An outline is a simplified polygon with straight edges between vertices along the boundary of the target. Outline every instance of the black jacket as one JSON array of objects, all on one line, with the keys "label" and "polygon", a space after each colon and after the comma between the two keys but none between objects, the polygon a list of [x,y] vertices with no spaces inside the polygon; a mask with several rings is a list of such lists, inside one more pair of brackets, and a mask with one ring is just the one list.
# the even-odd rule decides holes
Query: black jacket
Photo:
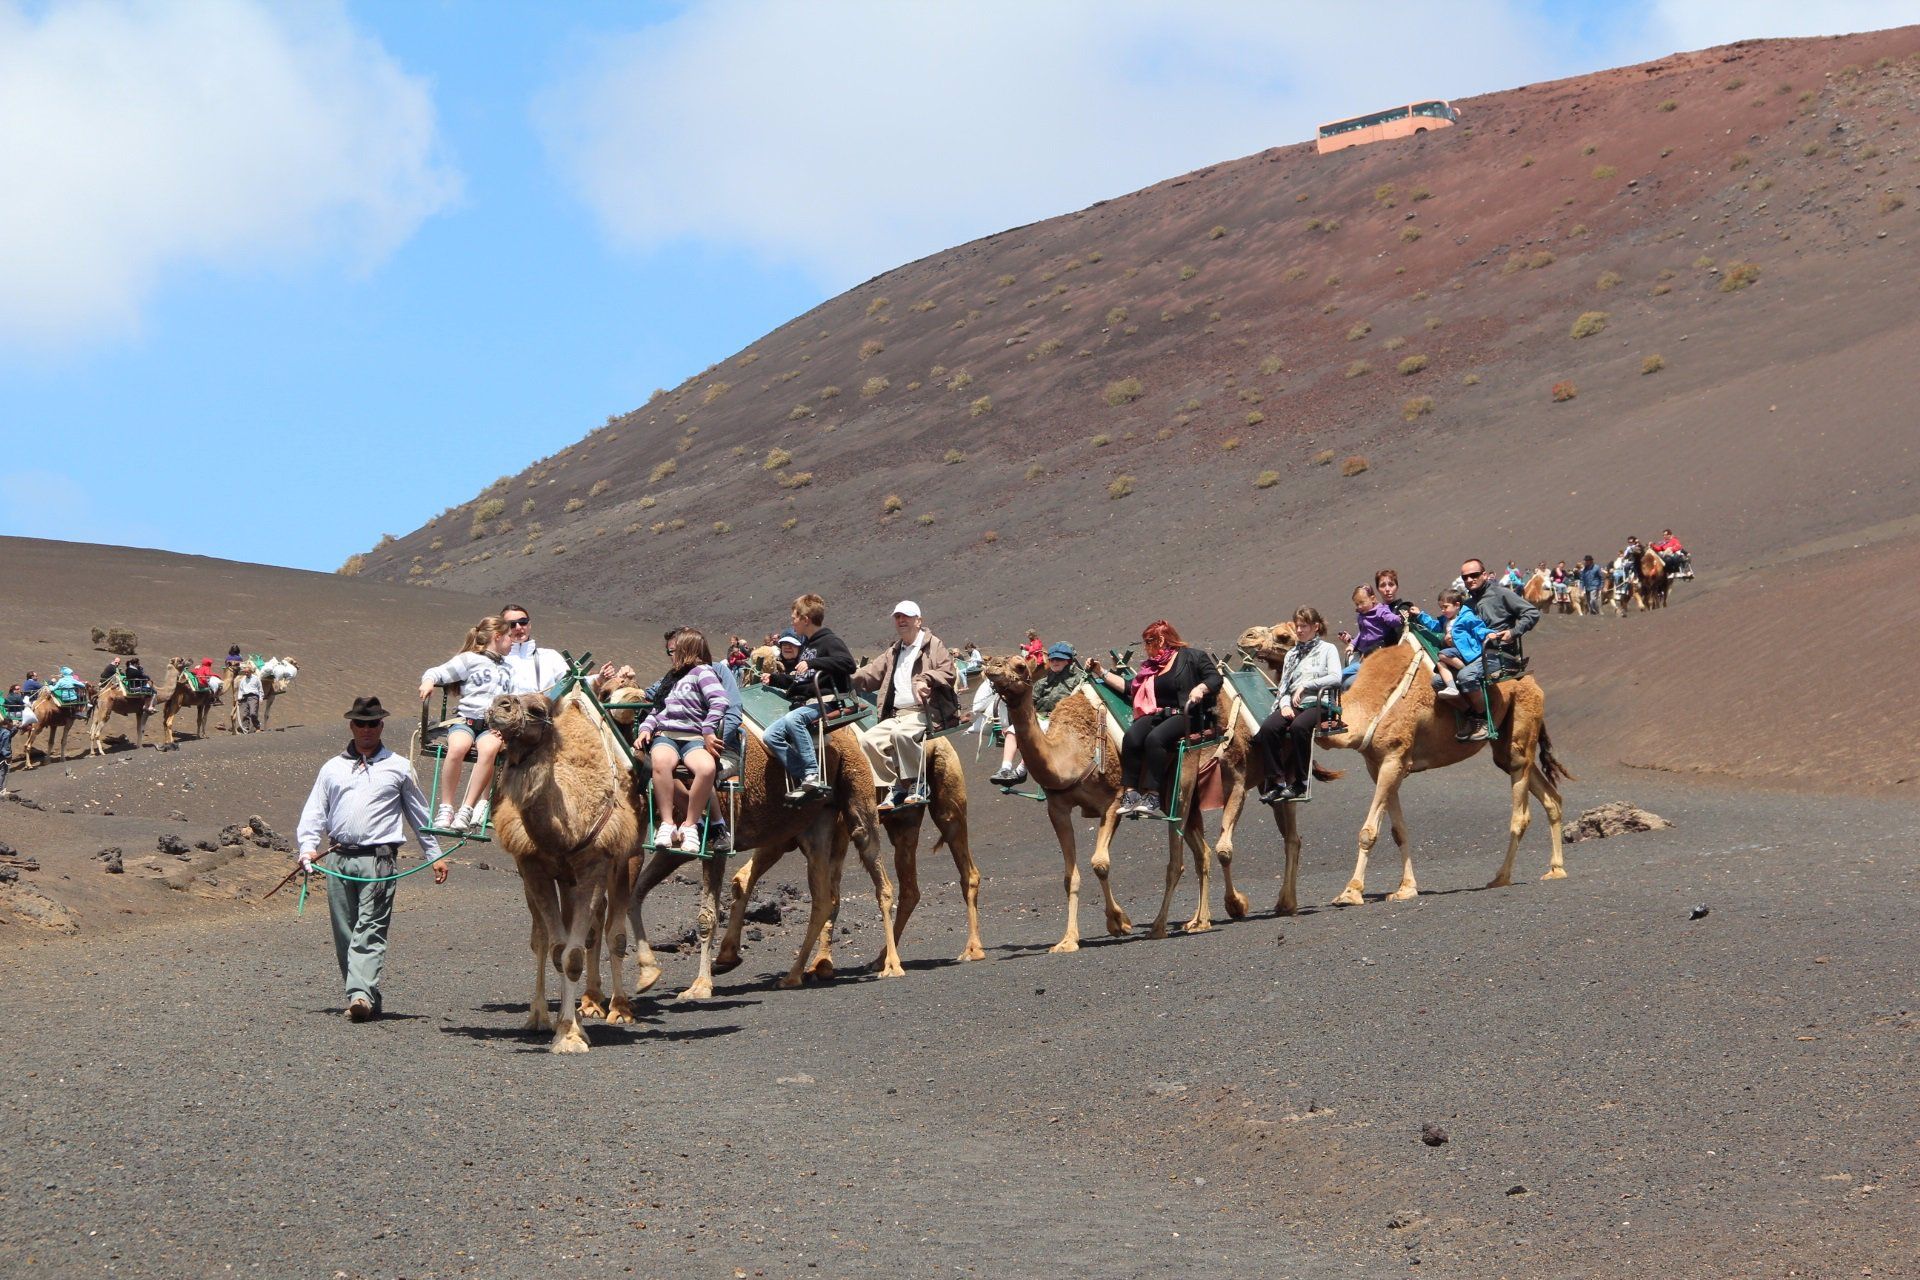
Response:
[{"label": "black jacket", "polygon": [[820,692],[851,692],[851,677],[857,665],[849,647],[829,629],[824,626],[814,632],[802,647],[797,662],[804,661],[809,668],[805,674],[774,673],[768,676],[768,684],[786,694],[795,705],[814,698],[816,689]]},{"label": "black jacket", "polygon": [[1222,677],[1211,657],[1197,649],[1189,647],[1179,650],[1171,666],[1156,676],[1156,703],[1161,710],[1185,711],[1187,699],[1196,685],[1204,685],[1208,691],[1208,698],[1202,700],[1203,705],[1217,695],[1222,683]]}]

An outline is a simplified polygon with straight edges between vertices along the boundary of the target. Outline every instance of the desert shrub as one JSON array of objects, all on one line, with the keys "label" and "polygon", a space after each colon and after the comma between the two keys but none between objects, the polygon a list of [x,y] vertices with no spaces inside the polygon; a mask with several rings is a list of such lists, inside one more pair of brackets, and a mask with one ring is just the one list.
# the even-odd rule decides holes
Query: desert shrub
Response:
[{"label": "desert shrub", "polygon": [[1665,368],[1664,358],[1657,353],[1646,357],[1643,361],[1641,367],[1641,375],[1647,375],[1659,372]]},{"label": "desert shrub", "polygon": [[801,420],[815,416],[815,411],[809,406],[802,404],[794,406],[788,415],[788,421]]},{"label": "desert shrub", "polygon": [[1235,451],[1239,449],[1243,442],[1241,438],[1237,436],[1231,436],[1221,442],[1223,451]]},{"label": "desert shrub", "polygon": [[1325,278],[1324,283],[1326,287],[1333,288],[1338,287],[1342,282],[1342,277],[1337,273],[1331,273]]},{"label": "desert shrub", "polygon": [[1571,338],[1582,339],[1601,332],[1606,328],[1609,318],[1608,313],[1600,311],[1589,311],[1581,314],[1571,326]]},{"label": "desert shrub", "polygon": [[1110,500],[1116,500],[1126,497],[1134,491],[1134,480],[1132,476],[1123,474],[1117,477],[1109,484],[1107,492]]},{"label": "desert shrub", "polygon": [[1729,264],[1721,280],[1719,287],[1720,292],[1732,292],[1744,289],[1751,285],[1760,276],[1760,268],[1755,264],[1747,262],[1735,262]]},{"label": "desert shrub", "polygon": [[600,497],[611,489],[611,482],[605,478],[595,482],[588,491],[588,497]]},{"label": "desert shrub", "polygon": [[927,298],[915,302],[909,309],[915,313],[923,313],[932,310],[938,305],[933,299]]},{"label": "desert shrub", "polygon": [[1293,282],[1303,278],[1307,273],[1305,268],[1295,265],[1287,268],[1282,275],[1283,282]]},{"label": "desert shrub", "polygon": [[[688,422],[691,416],[689,413],[682,413],[675,416],[675,425],[682,425]],[[531,479],[527,482],[531,484],[535,482]]]},{"label": "desert shrub", "polygon": [[1270,355],[1263,358],[1259,366],[1260,372],[1264,375],[1271,376],[1280,373],[1284,367],[1282,359],[1276,355]]},{"label": "desert shrub", "polygon": [[875,376],[867,379],[861,386],[860,395],[864,398],[870,398],[883,392],[890,387],[890,380],[884,376]]},{"label": "desert shrub", "polygon": [[1144,388],[1139,378],[1130,377],[1108,383],[1103,392],[1103,399],[1108,406],[1116,407],[1138,400],[1144,393]]},{"label": "desert shrub", "polygon": [[1181,266],[1178,274],[1180,280],[1185,281],[1192,279],[1198,274],[1198,268],[1190,264]]},{"label": "desert shrub", "polygon": [[1050,338],[1037,345],[1036,351],[1039,356],[1049,356],[1058,352],[1064,345],[1061,339]]},{"label": "desert shrub", "polygon": [[651,533],[658,535],[665,531],[667,527],[665,521],[655,522],[649,526]]},{"label": "desert shrub", "polygon": [[1822,148],[1820,143],[1810,141],[1801,148],[1802,155],[1809,158],[1816,156],[1821,152]]},{"label": "desert shrub", "polygon": [[531,514],[536,509],[536,501],[531,498],[527,498],[520,504],[520,512],[523,516]]},{"label": "desert shrub", "polygon": [[472,515],[475,522],[482,522],[494,520],[505,513],[506,505],[502,499],[496,498],[489,498],[481,501],[474,506]]},{"label": "desert shrub", "polygon": [[1427,368],[1430,359],[1425,355],[1414,355],[1402,359],[1397,366],[1398,373],[1404,376],[1409,376]]},{"label": "desert shrub", "polygon": [[1258,474],[1254,481],[1256,488],[1266,489],[1274,486],[1281,477],[1280,472],[1273,470],[1264,470]]},{"label": "desert shrub", "polygon": [[879,354],[885,350],[885,343],[878,339],[871,338],[862,342],[858,350],[859,359],[865,361]]},{"label": "desert shrub", "polygon": [[1711,270],[1715,265],[1715,261],[1711,256],[1705,255],[1701,255],[1692,264],[1695,269],[1704,270]]},{"label": "desert shrub", "polygon": [[1772,177],[1765,175],[1760,175],[1754,179],[1751,185],[1752,189],[1757,192],[1763,192],[1771,188],[1774,183]]},{"label": "desert shrub", "polygon": [[341,576],[357,576],[363,572],[366,564],[366,555],[362,553],[355,553],[347,558],[335,572]]},{"label": "desert shrub", "polygon": [[1468,373],[1462,377],[1462,385],[1467,386],[1471,386],[1478,385],[1481,380],[1481,375],[1477,373]]},{"label": "desert shrub", "polygon": [[1597,146],[1593,144],[1588,144],[1582,147],[1581,152],[1582,156],[1591,156],[1597,152]]},{"label": "desert shrub", "polygon": [[1731,92],[1739,89],[1744,86],[1746,82],[1743,77],[1734,77],[1723,86],[1723,91]]},{"label": "desert shrub", "polygon": [[745,445],[735,445],[730,448],[729,453],[731,457],[738,458],[743,457],[747,451]]},{"label": "desert shrub", "polygon": [[703,390],[701,404],[709,405],[730,390],[731,384],[717,380],[707,384]]},{"label": "desert shrub", "polygon": [[1004,288],[1010,286],[1017,282],[1017,277],[1012,274],[1003,274],[996,278],[996,286]]},{"label": "desert shrub", "polygon": [[1678,105],[1677,101],[1672,99],[1667,99],[1659,103],[1656,109],[1666,114],[1675,111]]},{"label": "desert shrub", "polygon": [[638,507],[643,510],[650,509],[656,506],[658,501],[656,498],[650,495],[646,495],[641,498],[638,503]]},{"label": "desert shrub", "polygon": [[1526,262],[1527,269],[1540,269],[1553,264],[1556,260],[1555,255],[1549,251],[1541,250],[1531,255]]},{"label": "desert shrub", "polygon": [[1568,401],[1576,397],[1577,391],[1575,384],[1570,381],[1560,381],[1553,384],[1550,392],[1552,400],[1557,403]]},{"label": "desert shrub", "polygon": [[1412,421],[1419,417],[1431,413],[1436,405],[1431,396],[1410,397],[1402,406],[1403,418],[1408,421]]},{"label": "desert shrub", "polygon": [[563,513],[571,513],[582,509],[587,505],[585,501],[577,496],[569,499],[563,504]]},{"label": "desert shrub", "polygon": [[888,494],[883,501],[883,512],[887,514],[893,514],[902,510],[904,505],[902,498],[896,494]]},{"label": "desert shrub", "polygon": [[687,523],[685,519],[677,517],[667,522],[667,527],[668,531],[676,531],[683,530]]},{"label": "desert shrub", "polygon": [[947,465],[959,464],[965,461],[966,457],[964,452],[956,448],[949,448],[943,456],[943,463]]},{"label": "desert shrub", "polygon": [[1395,351],[1403,348],[1406,344],[1406,338],[1396,335],[1389,338],[1382,344],[1384,349],[1388,351]]},{"label": "desert shrub", "polygon": [[969,417],[979,417],[991,412],[993,408],[993,402],[991,396],[984,395],[969,403]]},{"label": "desert shrub", "polygon": [[917,517],[917,524],[923,527],[935,524],[935,516],[931,513],[923,513]]},{"label": "desert shrub", "polygon": [[649,483],[657,483],[673,475],[677,470],[677,462],[673,459],[667,459],[653,466],[650,472]]},{"label": "desert shrub", "polygon": [[1400,240],[1410,243],[1419,240],[1423,234],[1422,230],[1416,225],[1408,225],[1400,231]]},{"label": "desert shrub", "polygon": [[1596,289],[1603,291],[1610,290],[1622,283],[1623,277],[1617,272],[1607,269],[1596,280]]},{"label": "desert shrub", "polygon": [[1591,232],[1585,223],[1576,223],[1569,229],[1568,234],[1569,238],[1586,238]]},{"label": "desert shrub", "polygon": [[1227,229],[1222,225],[1216,225],[1209,230],[1208,237],[1211,240],[1217,240],[1225,237],[1227,233]]},{"label": "desert shrub", "polygon": [[1044,466],[1038,463],[1032,463],[1026,470],[1025,475],[1025,479],[1029,482],[1042,478],[1046,473]]},{"label": "desert shrub", "polygon": [[815,475],[809,471],[791,472],[781,478],[778,485],[784,489],[797,489],[811,486]]},{"label": "desert shrub", "polygon": [[884,296],[880,296],[871,300],[866,309],[866,315],[870,318],[878,315],[890,306],[890,299]]},{"label": "desert shrub", "polygon": [[1519,167],[1524,168],[1532,167],[1535,162],[1535,158],[1531,155],[1526,155],[1522,157]]},{"label": "desert shrub", "polygon": [[1729,159],[1729,170],[1736,172],[1749,166],[1752,161],[1751,156],[1744,152],[1735,152]]},{"label": "desert shrub", "polygon": [[1362,456],[1355,455],[1344,459],[1340,466],[1340,473],[1343,478],[1349,478],[1357,475],[1369,469],[1368,460]]},{"label": "desert shrub", "polygon": [[1320,451],[1313,456],[1312,461],[1315,465],[1329,465],[1335,460],[1335,451],[1328,449]]},{"label": "desert shrub", "polygon": [[841,388],[835,385],[831,385],[821,389],[818,394],[818,398],[823,401],[836,398],[842,394]]},{"label": "desert shrub", "polygon": [[947,389],[951,391],[958,391],[966,388],[974,381],[971,374],[963,370],[956,373],[946,384]]},{"label": "desert shrub", "polygon": [[1351,342],[1363,339],[1371,333],[1372,327],[1370,321],[1362,320],[1350,327],[1346,334],[1346,339]]},{"label": "desert shrub", "polygon": [[1095,448],[1105,447],[1111,444],[1112,438],[1108,435],[1104,433],[1094,435],[1091,439],[1091,443]]},{"label": "desert shrub", "polygon": [[1904,206],[1905,202],[1901,196],[1889,192],[1881,198],[1878,208],[1881,214],[1888,214],[1896,211]]},{"label": "desert shrub", "polygon": [[730,523],[723,521],[715,521],[711,527],[713,532],[716,536],[728,534],[732,531],[732,527]]},{"label": "desert shrub", "polygon": [[1343,377],[1347,379],[1353,379],[1372,373],[1372,367],[1369,362],[1362,360],[1355,360],[1349,364],[1343,373]]},{"label": "desert shrub", "polygon": [[1256,410],[1247,414],[1245,418],[1246,425],[1250,427],[1258,425],[1266,420],[1263,412]]}]

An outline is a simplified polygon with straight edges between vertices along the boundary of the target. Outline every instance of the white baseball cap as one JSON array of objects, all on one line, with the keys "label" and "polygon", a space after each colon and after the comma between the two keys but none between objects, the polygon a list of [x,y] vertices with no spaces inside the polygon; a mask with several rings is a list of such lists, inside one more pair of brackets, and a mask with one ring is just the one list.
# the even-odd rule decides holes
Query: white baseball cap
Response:
[{"label": "white baseball cap", "polygon": [[894,606],[893,613],[897,615],[904,615],[918,618],[922,616],[921,610],[917,603],[911,600],[902,600]]}]

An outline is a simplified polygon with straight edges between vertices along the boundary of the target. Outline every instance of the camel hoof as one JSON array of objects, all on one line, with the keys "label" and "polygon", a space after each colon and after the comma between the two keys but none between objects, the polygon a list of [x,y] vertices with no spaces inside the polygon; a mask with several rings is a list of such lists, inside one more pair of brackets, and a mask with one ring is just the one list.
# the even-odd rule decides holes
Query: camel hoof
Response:
[{"label": "camel hoof", "polygon": [[1540,877],[1544,880],[1550,880],[1566,878],[1567,874],[1564,868],[1551,868]]},{"label": "camel hoof", "polygon": [[1398,888],[1387,896],[1388,901],[1403,901],[1416,898],[1418,893],[1417,886],[1407,885]]},{"label": "camel hoof", "polygon": [[1168,929],[1164,923],[1157,923],[1149,930],[1148,937],[1155,939],[1165,939],[1168,935]]},{"label": "camel hoof", "polygon": [[729,952],[723,952],[714,959],[712,966],[714,972],[719,973],[729,972],[738,967],[742,961],[739,951]]},{"label": "camel hoof", "polygon": [[605,995],[597,992],[588,992],[581,996],[578,1003],[578,1013],[581,1019],[603,1019],[607,1016],[608,1008]]},{"label": "camel hoof", "polygon": [[1226,909],[1229,916],[1234,919],[1243,919],[1249,914],[1250,902],[1246,895],[1237,891],[1228,895],[1226,901]]},{"label": "camel hoof", "polygon": [[983,948],[978,942],[968,944],[965,950],[956,958],[956,963],[961,963],[985,959],[985,953]]},{"label": "camel hoof", "polygon": [[1183,932],[1190,934],[1211,931],[1212,927],[1211,921],[1195,918],[1188,921],[1182,926]]},{"label": "camel hoof", "polygon": [[1077,940],[1065,939],[1049,948],[1050,954],[1063,954],[1076,952],[1081,948]]},{"label": "camel hoof", "polygon": [[1332,900],[1332,905],[1351,906],[1364,905],[1364,899],[1360,889],[1349,887]]},{"label": "camel hoof", "polygon": [[1110,935],[1118,937],[1125,937],[1130,935],[1134,927],[1130,919],[1124,915],[1117,918],[1109,917],[1107,921],[1107,928]]},{"label": "camel hoof", "polygon": [[789,973],[778,979],[776,985],[782,989],[794,989],[803,986],[803,979],[799,974]]},{"label": "camel hoof", "polygon": [[1511,879],[1508,875],[1502,874],[1489,881],[1485,887],[1489,889],[1507,887],[1511,885]]},{"label": "camel hoof", "polygon": [[878,971],[878,976],[884,978],[905,977],[905,970],[897,958],[882,965]]},{"label": "camel hoof", "polygon": [[611,1002],[605,1019],[608,1023],[616,1025],[633,1024],[635,1018],[631,1004],[624,997],[615,997]]},{"label": "camel hoof", "polygon": [[833,962],[829,957],[822,956],[807,970],[807,974],[818,981],[827,981],[832,979],[835,975],[836,970]]},{"label": "camel hoof", "polygon": [[1276,903],[1275,914],[1283,916],[1292,916],[1297,914],[1297,902],[1283,897]]},{"label": "camel hoof", "polygon": [[552,1028],[552,1019],[547,1009],[543,1007],[538,1009],[530,1011],[528,1018],[522,1024],[522,1030],[533,1031],[546,1031]]},{"label": "camel hoof", "polygon": [[585,1053],[589,1051],[589,1042],[577,1022],[566,1024],[557,1032],[548,1049],[553,1053]]},{"label": "camel hoof", "polygon": [[674,997],[675,1002],[709,999],[713,996],[713,987],[711,981],[697,981]]},{"label": "camel hoof", "polygon": [[634,994],[638,995],[647,991],[656,983],[662,975],[662,969],[656,965],[647,965],[639,968],[637,973]]}]

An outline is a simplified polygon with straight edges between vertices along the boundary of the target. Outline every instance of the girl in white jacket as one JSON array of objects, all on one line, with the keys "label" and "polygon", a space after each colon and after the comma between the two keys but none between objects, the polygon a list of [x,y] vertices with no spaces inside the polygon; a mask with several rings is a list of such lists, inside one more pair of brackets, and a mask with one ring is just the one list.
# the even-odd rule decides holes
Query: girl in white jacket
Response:
[{"label": "girl in white jacket", "polygon": [[[456,720],[448,730],[434,825],[438,830],[465,831],[474,821],[474,810],[491,779],[494,761],[504,743],[498,734],[487,728],[484,717],[494,697],[510,691],[512,676],[504,658],[512,643],[508,628],[499,617],[488,617],[469,632],[466,648],[444,664],[424,671],[419,689],[420,700],[426,701],[437,686],[459,684],[461,688]],[[452,803],[469,745],[476,747],[476,764],[457,812]]]}]

